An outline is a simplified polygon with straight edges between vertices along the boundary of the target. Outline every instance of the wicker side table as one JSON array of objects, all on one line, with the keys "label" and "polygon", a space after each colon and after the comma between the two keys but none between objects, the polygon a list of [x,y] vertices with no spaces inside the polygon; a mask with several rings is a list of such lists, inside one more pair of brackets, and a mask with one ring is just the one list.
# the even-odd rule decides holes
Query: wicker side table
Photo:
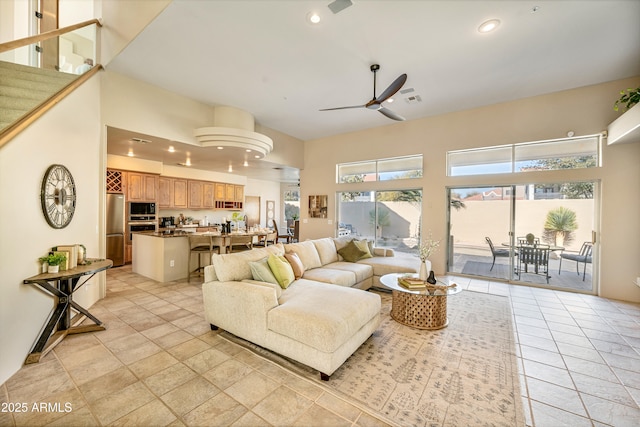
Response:
[{"label": "wicker side table", "polygon": [[425,329],[432,330],[444,328],[448,325],[447,310],[447,300],[449,296],[460,292],[460,287],[454,287],[438,290],[432,294],[426,290],[409,290],[398,284],[398,277],[406,275],[394,273],[382,276],[380,280],[386,286],[392,289],[392,307],[390,315],[396,321],[404,325],[420,329]]}]

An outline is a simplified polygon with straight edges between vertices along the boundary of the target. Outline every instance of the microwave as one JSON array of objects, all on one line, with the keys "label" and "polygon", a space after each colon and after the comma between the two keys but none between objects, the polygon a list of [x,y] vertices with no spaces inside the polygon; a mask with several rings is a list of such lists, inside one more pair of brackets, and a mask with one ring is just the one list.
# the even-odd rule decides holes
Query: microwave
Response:
[{"label": "microwave", "polygon": [[129,216],[137,216],[141,215],[150,216],[156,216],[156,203],[140,202],[130,202],[129,207]]}]

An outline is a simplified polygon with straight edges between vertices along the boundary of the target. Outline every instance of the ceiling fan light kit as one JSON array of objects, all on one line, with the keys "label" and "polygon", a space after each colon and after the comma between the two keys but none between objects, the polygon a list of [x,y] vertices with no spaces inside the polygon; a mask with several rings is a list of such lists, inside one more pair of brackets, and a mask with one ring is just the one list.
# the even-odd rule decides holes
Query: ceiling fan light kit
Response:
[{"label": "ceiling fan light kit", "polygon": [[400,90],[407,80],[407,75],[403,74],[398,77],[384,90],[380,96],[376,96],[376,74],[380,68],[380,64],[371,64],[370,69],[374,74],[373,98],[365,104],[359,105],[322,109],[319,111],[328,111],[345,109],[364,108],[377,111],[391,119],[404,122],[405,118],[399,115],[382,105],[382,103],[392,97],[399,90]]}]

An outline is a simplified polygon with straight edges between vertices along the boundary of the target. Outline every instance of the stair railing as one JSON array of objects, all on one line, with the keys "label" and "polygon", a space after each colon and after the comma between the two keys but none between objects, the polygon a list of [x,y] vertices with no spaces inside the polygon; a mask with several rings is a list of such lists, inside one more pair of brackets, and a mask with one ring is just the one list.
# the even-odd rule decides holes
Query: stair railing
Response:
[{"label": "stair railing", "polygon": [[[99,38],[99,29],[102,25],[99,20],[93,19],[80,23],[28,37],[0,44],[0,62],[14,65],[25,70],[42,68],[44,73],[51,75],[58,73],[61,77],[58,84],[51,87],[48,91],[36,90],[31,91],[34,95],[26,99],[18,99],[17,103],[28,105],[35,103],[28,111],[16,118],[12,116],[22,112],[14,110],[10,113],[1,109],[6,102],[0,102],[0,133],[0,148],[87,80],[100,71],[102,67],[97,60],[97,45]],[[31,45],[39,52],[38,66],[32,66],[24,63],[24,59],[29,57],[30,53],[18,50]],[[42,45],[47,50],[47,43],[54,43],[54,49],[55,56],[43,60]],[[75,54],[78,40],[83,46],[77,50],[91,51],[83,55]],[[87,39],[87,28],[94,26],[93,40]],[[0,69],[0,77],[8,76],[8,72]],[[11,80],[0,78],[0,85],[4,84],[1,80]],[[22,89],[30,92],[28,87]],[[7,118],[10,124],[4,123]]]}]

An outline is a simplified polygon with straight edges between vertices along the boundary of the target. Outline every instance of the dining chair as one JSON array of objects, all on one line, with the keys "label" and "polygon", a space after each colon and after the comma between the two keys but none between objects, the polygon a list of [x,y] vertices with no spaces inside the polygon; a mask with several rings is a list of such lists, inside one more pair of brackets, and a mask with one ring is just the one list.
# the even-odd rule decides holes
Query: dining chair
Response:
[{"label": "dining chair", "polygon": [[[516,237],[517,243],[518,246],[526,245],[530,244],[527,239],[526,237]],[[538,244],[540,243],[540,239],[537,237],[535,237],[532,243],[534,244]]]},{"label": "dining chair", "polygon": [[272,224],[277,236],[275,242],[278,243],[281,238],[286,240],[286,243],[290,243],[291,239],[291,235],[287,234],[280,234],[278,230],[277,224],[275,219],[272,219]]},{"label": "dining chair", "polygon": [[[516,272],[519,277],[522,273],[531,273],[544,275],[548,284],[550,277],[548,270],[548,267],[550,250],[550,246],[545,244],[536,244],[532,245],[524,245],[518,247],[518,267]],[[529,266],[533,266],[533,271],[529,271]]]},{"label": "dining chair", "polygon": [[496,249],[493,244],[491,239],[489,237],[485,237],[486,241],[488,244],[490,248],[492,254],[493,260],[492,265],[489,271],[490,271],[494,268],[495,262],[497,257],[510,257],[510,250],[508,249]]},{"label": "dining chair", "polygon": [[571,260],[576,262],[576,271],[579,276],[579,264],[582,263],[584,264],[583,271],[583,282],[586,278],[586,265],[592,263],[592,254],[593,246],[592,242],[584,242],[581,247],[579,251],[564,251],[560,254],[559,271],[559,275],[560,273],[563,259]]}]

